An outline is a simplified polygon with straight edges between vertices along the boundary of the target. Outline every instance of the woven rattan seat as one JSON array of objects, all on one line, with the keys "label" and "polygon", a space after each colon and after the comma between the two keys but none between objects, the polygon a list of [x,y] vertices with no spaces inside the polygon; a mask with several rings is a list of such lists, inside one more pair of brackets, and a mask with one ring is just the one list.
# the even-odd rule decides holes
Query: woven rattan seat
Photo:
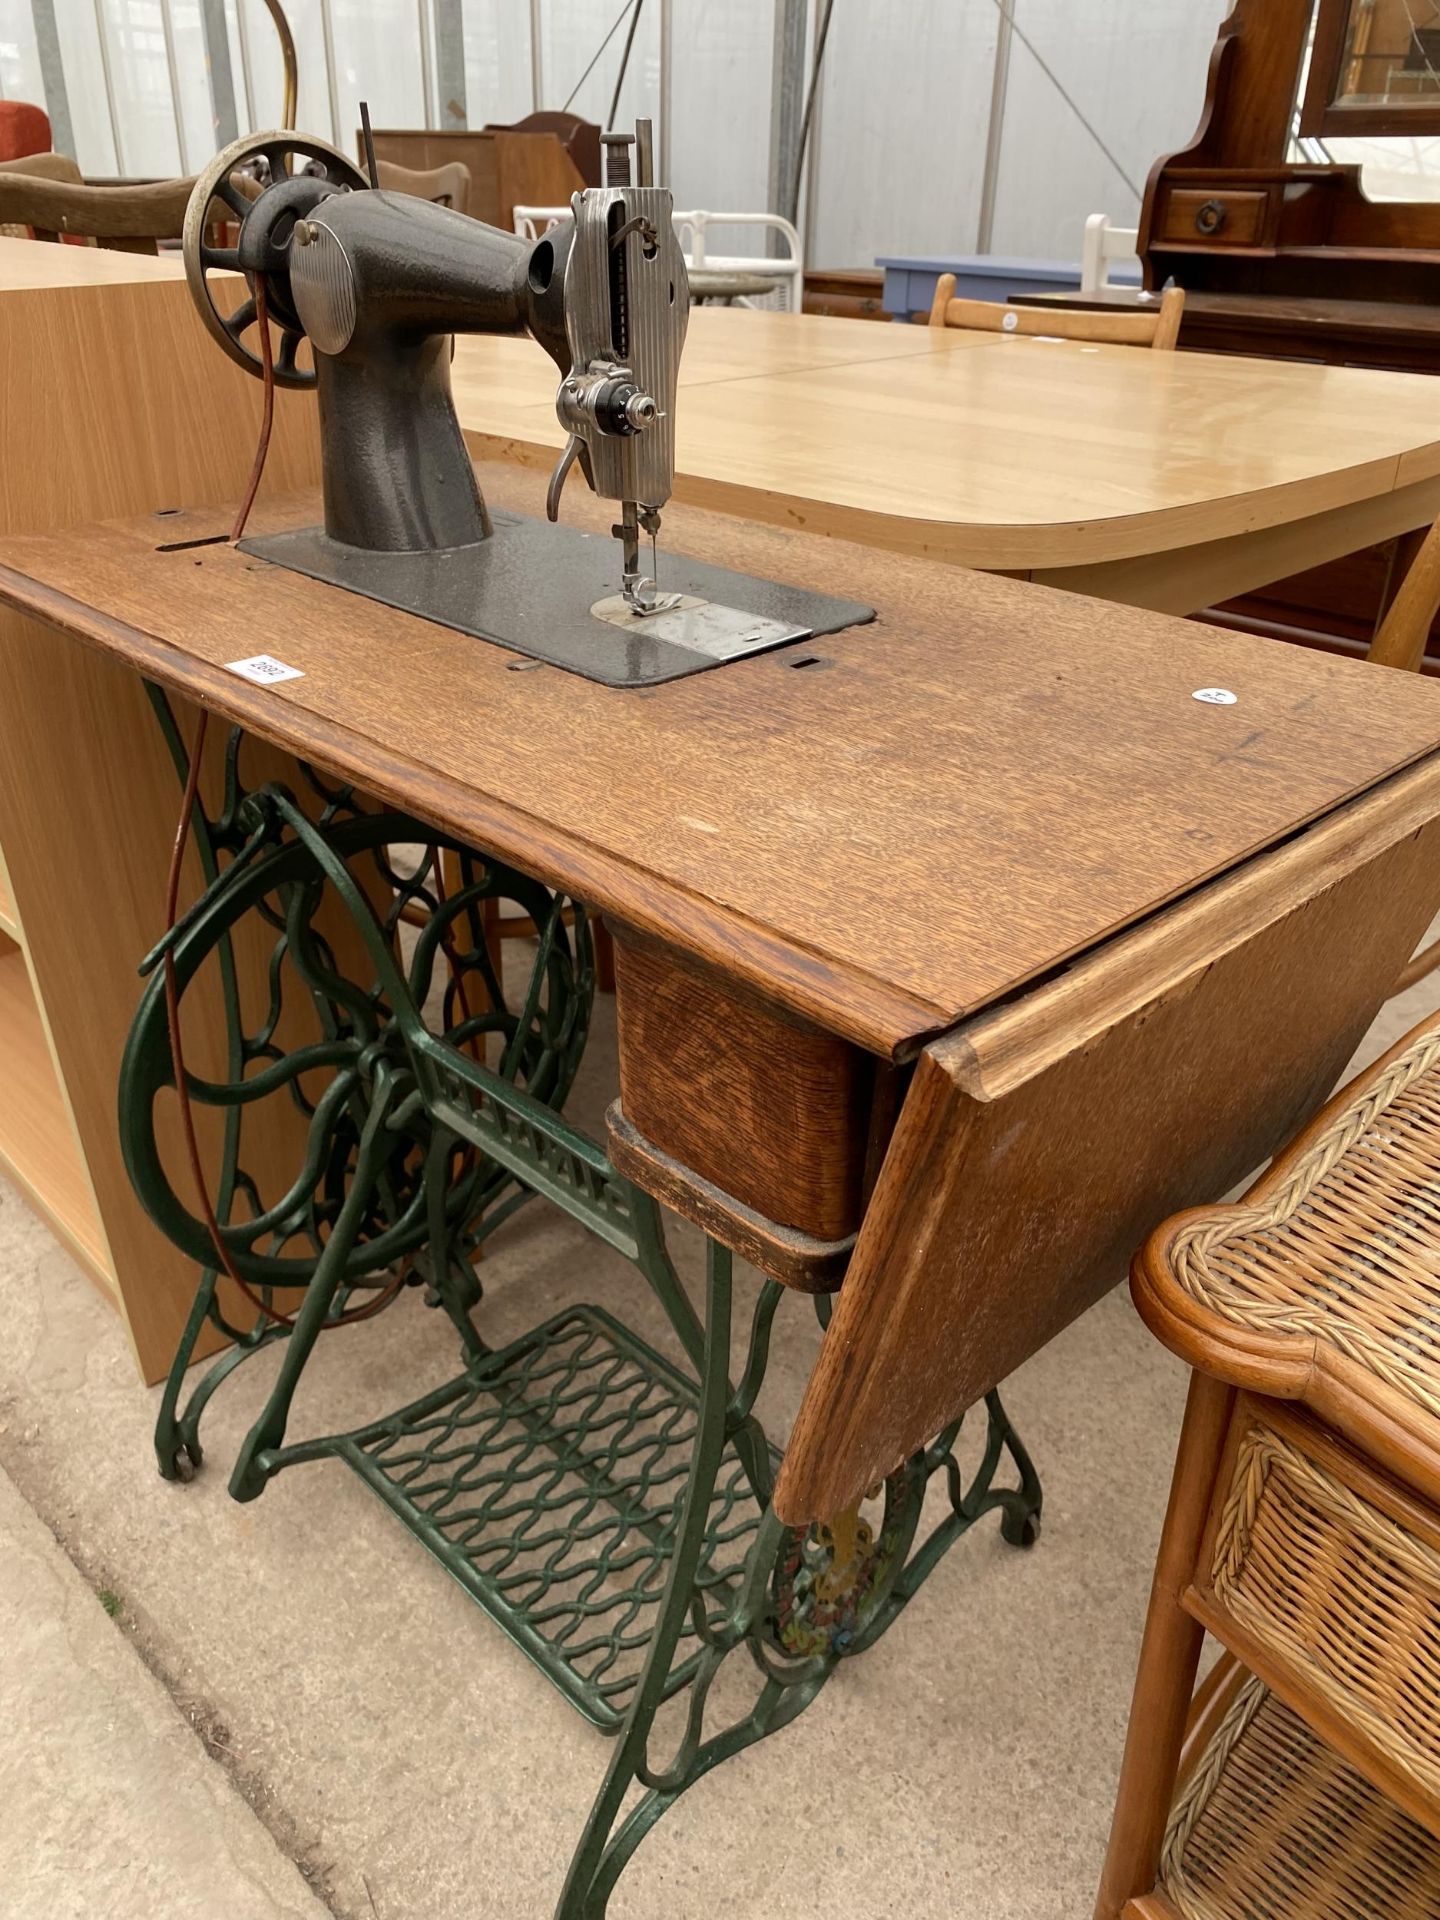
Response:
[{"label": "woven rattan seat", "polygon": [[1160,1887],[1183,1920],[1432,1920],[1440,1913],[1440,1842],[1390,1803],[1261,1684],[1251,1679],[1240,1692],[1176,1801],[1162,1855]]}]

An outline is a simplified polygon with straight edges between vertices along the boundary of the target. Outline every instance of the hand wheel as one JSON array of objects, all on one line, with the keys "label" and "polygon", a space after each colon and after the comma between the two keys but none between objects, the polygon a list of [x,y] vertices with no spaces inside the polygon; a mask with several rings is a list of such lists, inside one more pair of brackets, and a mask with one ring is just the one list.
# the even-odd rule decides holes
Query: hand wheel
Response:
[{"label": "hand wheel", "polygon": [[[296,366],[296,352],[304,332],[292,303],[288,272],[288,249],[295,222],[333,193],[367,188],[370,184],[359,168],[337,149],[319,139],[278,131],[244,136],[221,152],[195,180],[184,221],[183,254],[188,284],[204,324],[228,355],[252,373],[264,375],[258,347],[246,346],[243,336],[256,325],[255,275],[264,273],[267,311],[281,333],[273,370],[277,385],[307,388],[315,383],[314,371]],[[251,292],[231,311],[218,300],[212,273],[243,271]],[[213,245],[210,235],[214,227],[233,222],[240,226],[237,246]]]}]

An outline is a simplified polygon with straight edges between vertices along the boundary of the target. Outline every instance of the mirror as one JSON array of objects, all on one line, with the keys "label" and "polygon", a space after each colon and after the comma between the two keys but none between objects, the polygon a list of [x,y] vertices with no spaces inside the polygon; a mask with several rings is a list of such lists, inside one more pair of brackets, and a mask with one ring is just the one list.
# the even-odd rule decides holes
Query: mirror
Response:
[{"label": "mirror", "polygon": [[1440,133],[1440,0],[1318,0],[1309,75],[1300,117],[1301,133],[1319,136]]}]

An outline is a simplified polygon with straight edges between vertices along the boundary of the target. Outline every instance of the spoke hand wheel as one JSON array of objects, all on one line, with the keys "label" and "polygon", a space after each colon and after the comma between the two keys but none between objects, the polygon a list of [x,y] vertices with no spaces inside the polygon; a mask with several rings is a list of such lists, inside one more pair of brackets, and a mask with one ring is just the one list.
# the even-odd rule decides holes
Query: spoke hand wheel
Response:
[{"label": "spoke hand wheel", "polygon": [[[183,254],[188,284],[205,326],[228,355],[253,374],[264,375],[257,327],[256,277],[264,274],[267,312],[281,333],[273,367],[276,384],[297,389],[315,385],[314,370],[297,366],[296,357],[303,330],[293,304],[288,273],[289,249],[295,223],[333,193],[366,189],[370,184],[360,169],[339,150],[318,139],[280,131],[247,135],[223,150],[197,178],[187,207],[183,236]],[[224,275],[243,272],[249,294],[236,305],[228,297]],[[239,227],[236,244],[225,244],[231,226]]]}]

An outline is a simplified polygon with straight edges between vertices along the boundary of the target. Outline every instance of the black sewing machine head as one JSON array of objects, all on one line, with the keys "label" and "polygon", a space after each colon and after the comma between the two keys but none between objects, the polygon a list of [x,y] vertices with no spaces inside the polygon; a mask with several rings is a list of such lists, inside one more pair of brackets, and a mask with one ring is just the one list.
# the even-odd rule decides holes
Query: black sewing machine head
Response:
[{"label": "black sewing machine head", "polygon": [[[639,567],[642,533],[654,544],[674,481],[676,392],[690,304],[685,262],[673,229],[671,194],[653,185],[649,122],[633,136],[606,136],[606,185],[575,194],[570,215],[538,241],[523,239],[427,201],[378,189],[336,148],[289,132],[250,136],[225,149],[195,183],[184,229],[186,274],[205,323],[228,354],[262,376],[261,313],[279,334],[269,374],[278,385],[318,390],[325,525],[244,542],[264,558],[616,685],[654,682],[870,617],[870,610],[677,559],[667,592]],[[619,504],[619,593],[603,541],[486,509],[450,396],[454,334],[529,332],[558,365],[557,414],[569,437],[550,484],[546,513],[556,520],[563,483],[576,461],[593,492]],[[213,275],[239,269],[249,296],[231,307]],[[299,365],[300,340],[309,339],[314,371]]]}]

